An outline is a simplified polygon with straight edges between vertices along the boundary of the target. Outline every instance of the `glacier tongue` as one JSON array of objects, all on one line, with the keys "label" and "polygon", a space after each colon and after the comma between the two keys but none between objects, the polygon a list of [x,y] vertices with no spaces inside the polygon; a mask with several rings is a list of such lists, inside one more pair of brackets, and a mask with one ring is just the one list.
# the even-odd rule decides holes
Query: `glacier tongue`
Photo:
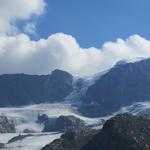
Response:
[{"label": "glacier tongue", "polygon": [[[38,113],[45,114],[46,114],[51,118],[55,118],[60,116],[61,115],[73,115],[85,121],[86,124],[89,125],[97,124],[100,122],[99,118],[88,118],[81,115],[77,112],[75,107],[71,106],[71,104],[67,103],[54,103],[52,104],[41,104],[31,105],[23,107],[10,107],[0,108],[0,115],[4,115],[8,117],[10,119],[14,120],[16,125],[17,131],[17,133],[10,133],[0,134],[0,143],[5,143],[6,145],[6,150],[40,150],[41,148],[55,139],[59,138],[61,134],[60,133],[56,134],[52,133],[41,133],[43,126],[36,123],[36,121]],[[34,135],[33,136],[27,137],[22,140],[7,144],[6,143],[12,138],[19,135],[19,134],[23,135],[26,133],[22,133],[24,129],[26,129],[27,128],[36,132],[38,133],[30,133]]]},{"label": "glacier tongue", "polygon": [[75,77],[74,76],[73,87],[73,91],[65,98],[66,102],[72,103],[72,104],[76,105],[80,105],[82,101],[81,102],[81,97],[83,97],[87,91],[90,86],[94,84],[96,80],[100,79],[100,77],[107,73],[109,70],[110,69],[94,74],[93,76],[84,76],[83,78]]},{"label": "glacier tongue", "polygon": [[14,121],[16,126],[17,132],[20,133],[24,131],[22,130],[28,129],[32,130],[36,132],[41,132],[43,128],[43,126],[36,123],[38,113],[43,114],[47,114],[49,118],[56,118],[60,116],[60,115],[64,115],[69,116],[67,115],[72,115],[81,119],[84,120],[87,125],[90,125],[98,122],[100,120],[97,118],[91,118],[85,117],[78,113],[76,109],[77,108],[71,105],[73,104],[65,103],[54,103],[50,104],[39,104],[31,105],[23,107],[10,107],[0,108],[0,115],[4,115],[8,117],[8,119],[10,119]]}]

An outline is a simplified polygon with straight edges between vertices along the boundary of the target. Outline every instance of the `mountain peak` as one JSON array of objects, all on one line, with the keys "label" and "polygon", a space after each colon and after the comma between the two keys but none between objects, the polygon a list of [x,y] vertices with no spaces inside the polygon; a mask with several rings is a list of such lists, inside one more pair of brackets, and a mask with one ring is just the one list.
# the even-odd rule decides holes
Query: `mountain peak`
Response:
[{"label": "mountain peak", "polygon": [[139,62],[140,61],[149,59],[150,58],[139,57],[135,57],[137,58],[129,59],[124,59],[119,61],[114,65],[117,66],[124,65],[125,64]]},{"label": "mountain peak", "polygon": [[57,76],[61,75],[62,76],[66,76],[73,77],[71,74],[65,71],[58,69],[56,69],[52,71],[51,75],[53,76]]}]

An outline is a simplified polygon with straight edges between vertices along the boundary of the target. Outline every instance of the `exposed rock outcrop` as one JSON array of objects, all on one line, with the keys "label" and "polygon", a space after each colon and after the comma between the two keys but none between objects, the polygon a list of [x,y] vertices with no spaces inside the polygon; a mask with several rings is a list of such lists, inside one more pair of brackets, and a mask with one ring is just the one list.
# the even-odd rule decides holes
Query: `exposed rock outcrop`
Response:
[{"label": "exposed rock outcrop", "polygon": [[23,133],[36,133],[36,131],[35,130],[26,128],[26,129],[23,130]]},{"label": "exposed rock outcrop", "polygon": [[84,121],[83,121],[80,119],[76,117],[72,116],[59,116],[58,118],[54,119],[48,119],[44,124],[44,128],[43,132],[55,132],[59,131],[63,132],[68,130],[69,129],[79,129],[85,127],[85,125]]},{"label": "exposed rock outcrop", "polygon": [[15,126],[13,122],[8,120],[7,117],[3,116],[0,116],[0,133],[14,133],[15,131]]},{"label": "exposed rock outcrop", "polygon": [[49,119],[48,116],[49,115],[43,114],[38,114],[37,121],[36,122],[40,124],[43,123],[44,123]]},{"label": "exposed rock outcrop", "polygon": [[4,143],[0,143],[0,149],[4,149],[5,145]]},{"label": "exposed rock outcrop", "polygon": [[107,121],[104,126],[102,130],[85,146],[80,150],[150,150],[150,118],[147,116],[139,117],[141,116],[133,116],[132,114],[124,113],[126,114],[121,114],[114,117]]}]

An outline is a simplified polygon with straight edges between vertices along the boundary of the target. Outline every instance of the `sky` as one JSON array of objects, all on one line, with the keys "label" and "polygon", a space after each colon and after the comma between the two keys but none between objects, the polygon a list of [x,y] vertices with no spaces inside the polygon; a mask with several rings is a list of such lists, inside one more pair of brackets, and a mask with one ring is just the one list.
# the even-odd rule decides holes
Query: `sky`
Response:
[{"label": "sky", "polygon": [[149,29],[150,25],[150,21],[149,17],[150,11],[150,0],[125,0],[127,1],[119,0],[12,0],[14,1],[6,0],[0,0],[0,74],[24,73],[29,74],[48,74],[55,69],[61,69],[67,71],[76,76],[85,76],[94,74],[110,68],[118,61],[125,59],[133,59],[139,57],[150,57],[150,33]]},{"label": "sky", "polygon": [[39,22],[38,29],[39,37],[47,37],[51,34],[58,33],[56,32],[61,32],[69,34],[75,37],[79,44],[83,47],[95,47],[100,48],[104,42],[109,41],[114,41],[118,38],[126,38],[134,34],[138,34],[147,38],[150,38],[150,34],[149,30],[150,24],[150,18],[148,17],[150,14],[150,0],[47,0],[47,11],[41,19],[40,24]]}]

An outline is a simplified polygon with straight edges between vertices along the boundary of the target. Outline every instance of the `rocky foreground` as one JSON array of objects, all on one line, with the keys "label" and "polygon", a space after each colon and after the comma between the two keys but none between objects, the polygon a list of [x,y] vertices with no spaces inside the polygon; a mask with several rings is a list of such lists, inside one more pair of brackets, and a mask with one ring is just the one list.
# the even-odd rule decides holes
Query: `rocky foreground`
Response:
[{"label": "rocky foreground", "polygon": [[42,148],[42,150],[79,150],[91,140],[98,131],[96,130],[94,130],[86,128],[81,128],[78,130],[69,130],[64,134],[62,135],[60,139],[57,139],[55,140],[51,143]]},{"label": "rocky foreground", "polygon": [[76,131],[69,131],[62,135],[60,139],[55,140],[51,143],[42,148],[42,150],[150,150],[150,116],[147,115],[143,116],[135,116],[131,114],[127,113],[123,113],[125,114],[120,114],[110,119],[106,122],[101,130],[92,130],[84,129]]}]

